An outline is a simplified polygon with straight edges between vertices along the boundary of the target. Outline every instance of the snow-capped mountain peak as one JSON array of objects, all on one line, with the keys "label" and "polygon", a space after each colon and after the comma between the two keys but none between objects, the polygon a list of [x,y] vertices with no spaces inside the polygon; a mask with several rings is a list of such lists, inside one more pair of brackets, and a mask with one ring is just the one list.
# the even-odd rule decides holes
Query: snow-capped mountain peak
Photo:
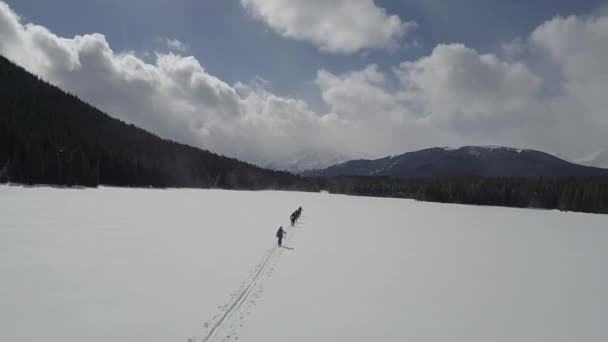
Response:
[{"label": "snow-capped mountain peak", "polygon": [[323,151],[303,151],[294,154],[288,158],[269,162],[262,165],[263,167],[275,170],[287,171],[295,174],[299,174],[308,171],[322,169],[350,160],[351,158],[339,152]]}]

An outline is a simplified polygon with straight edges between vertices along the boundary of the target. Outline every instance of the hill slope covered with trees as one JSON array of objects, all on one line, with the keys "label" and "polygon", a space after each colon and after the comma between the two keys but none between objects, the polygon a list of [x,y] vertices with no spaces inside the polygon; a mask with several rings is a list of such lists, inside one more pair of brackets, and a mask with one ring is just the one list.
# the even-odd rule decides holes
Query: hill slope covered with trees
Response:
[{"label": "hill slope covered with trees", "polygon": [[142,129],[113,118],[73,96],[43,81],[0,56],[0,180],[28,184],[43,184],[96,186],[100,184],[121,186],[192,187],[239,189],[257,189],[268,188],[287,189],[295,187],[303,188],[303,180],[288,173],[266,170],[243,162],[189,146],[162,139]]}]

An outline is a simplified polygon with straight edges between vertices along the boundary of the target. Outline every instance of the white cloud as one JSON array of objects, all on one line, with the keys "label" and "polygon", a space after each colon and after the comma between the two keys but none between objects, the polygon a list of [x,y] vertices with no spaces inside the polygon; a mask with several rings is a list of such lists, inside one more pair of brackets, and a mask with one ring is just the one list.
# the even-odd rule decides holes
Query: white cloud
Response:
[{"label": "white cloud", "polygon": [[[504,58],[494,54],[482,54],[461,44],[441,44],[435,47],[431,54],[412,61],[404,61],[390,73],[381,73],[374,64],[362,70],[336,75],[321,70],[316,79],[324,99],[334,113],[354,121],[362,121],[369,129],[368,134],[376,147],[385,152],[409,150],[423,146],[474,144],[501,144],[513,146],[535,148],[567,156],[573,159],[608,146],[608,111],[608,97],[606,93],[608,84],[608,16],[585,18],[574,17],[553,19],[538,27],[528,38],[516,40],[517,52]],[[398,80],[396,86],[391,83],[392,78]],[[381,130],[383,134],[374,133]]]},{"label": "white cloud", "polygon": [[546,75],[547,78],[557,78],[558,93],[546,101],[552,115],[553,132],[559,133],[559,139],[551,144],[553,148],[562,150],[566,153],[581,155],[587,154],[591,151],[608,148],[608,139],[605,134],[608,130],[608,98],[607,94],[608,82],[608,13],[602,12],[599,16],[556,18],[541,25],[533,32],[528,40],[528,45],[555,67],[556,75]]},{"label": "white cloud", "polygon": [[377,65],[371,65],[360,71],[349,72],[343,75],[336,76],[325,70],[320,70],[317,76],[316,83],[320,88],[323,100],[329,105],[332,111],[346,118],[367,120],[373,117],[374,113],[384,113],[395,106],[395,100],[393,96],[385,91],[384,86],[386,81],[384,74],[379,71]]},{"label": "white cloud", "polygon": [[436,126],[429,125],[428,121],[420,119],[414,106],[405,96],[402,88],[393,86],[391,80],[396,77],[380,72],[376,65],[371,65],[360,71],[353,71],[340,75],[335,75],[325,70],[318,71],[316,83],[320,88],[323,100],[330,106],[330,112],[352,124],[353,129],[349,132],[345,132],[340,134],[352,134],[352,136],[344,136],[352,145],[357,146],[358,151],[364,155],[370,155],[381,156],[429,146],[429,144],[435,144],[444,145],[450,143],[458,143],[463,141],[448,131],[442,131]]},{"label": "white cloud", "polygon": [[275,95],[266,89],[267,81],[262,79],[231,85],[208,73],[196,58],[172,53],[158,53],[152,62],[146,62],[131,52],[114,52],[103,35],[91,34],[67,38],[59,37],[44,27],[24,22],[0,0],[0,52],[38,75],[93,104],[112,115],[165,137],[224,154],[263,164],[288,158],[295,152],[332,150],[354,157],[379,156],[432,146],[472,144],[501,144],[542,149],[576,159],[595,151],[608,148],[608,95],[608,63],[608,16],[556,18],[541,25],[527,37],[517,40],[516,52],[503,58],[498,54],[484,54],[460,44],[440,44],[427,56],[404,62],[387,72],[373,64],[363,69],[337,74],[327,70],[319,70],[314,81],[330,111],[326,113],[314,112],[304,101]]},{"label": "white cloud", "polygon": [[0,1],[0,52],[4,55],[42,77],[116,117],[144,128],[162,136],[224,154],[256,162],[265,162],[270,157],[279,158],[296,148],[320,147],[324,141],[321,133],[318,140],[308,139],[315,132],[321,130],[332,121],[331,115],[321,116],[310,111],[302,101],[276,96],[259,87],[251,87],[247,95],[238,93],[245,85],[232,86],[205,71],[196,58],[170,53],[157,53],[154,63],[147,63],[131,52],[117,53],[111,49],[105,37],[100,34],[89,34],[68,39],[59,37],[43,27],[33,24],[23,24],[15,13],[4,3]]},{"label": "white cloud", "polygon": [[437,121],[448,120],[474,120],[512,113],[518,113],[538,92],[541,80],[522,63],[510,63],[500,60],[496,55],[488,54],[482,55],[475,51],[460,44],[438,45],[430,55],[413,62],[403,62],[396,71],[400,78],[407,96],[417,104],[421,114]]},{"label": "white cloud", "polygon": [[372,0],[241,0],[241,4],[250,14],[264,22],[279,34],[283,36],[312,43],[322,50],[328,52],[351,53],[370,48],[391,48],[397,46],[398,40],[416,25],[412,22],[402,22],[398,16],[387,14],[385,10],[377,6]]}]

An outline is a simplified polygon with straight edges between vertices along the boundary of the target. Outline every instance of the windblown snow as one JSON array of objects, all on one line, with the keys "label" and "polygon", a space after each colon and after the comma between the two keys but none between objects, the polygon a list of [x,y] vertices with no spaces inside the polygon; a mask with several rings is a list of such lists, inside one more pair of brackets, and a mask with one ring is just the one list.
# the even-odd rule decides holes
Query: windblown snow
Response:
[{"label": "windblown snow", "polygon": [[[440,204],[400,200],[308,193],[267,191],[259,192],[208,190],[157,190],[108,188],[77,190],[0,186],[0,341],[183,341],[480,341],[608,341],[608,275],[605,264],[608,259],[608,216],[549,211]],[[275,233],[280,224],[287,228],[285,248],[276,248]],[[288,226],[289,214],[302,205],[303,215],[294,228]]]}]

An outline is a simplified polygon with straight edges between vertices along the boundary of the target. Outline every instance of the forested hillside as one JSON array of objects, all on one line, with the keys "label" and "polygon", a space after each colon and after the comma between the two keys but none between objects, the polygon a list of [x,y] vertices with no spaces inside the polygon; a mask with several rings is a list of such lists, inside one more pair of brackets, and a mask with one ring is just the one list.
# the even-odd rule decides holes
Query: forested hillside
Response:
[{"label": "forested hillside", "polygon": [[100,184],[123,186],[186,187],[211,187],[235,189],[252,189],[271,188],[286,189],[296,187],[301,180],[288,173],[267,170],[189,146],[162,139],[144,130],[111,117],[75,97],[41,80],[0,56],[0,180],[28,184],[44,184],[96,186]]}]

